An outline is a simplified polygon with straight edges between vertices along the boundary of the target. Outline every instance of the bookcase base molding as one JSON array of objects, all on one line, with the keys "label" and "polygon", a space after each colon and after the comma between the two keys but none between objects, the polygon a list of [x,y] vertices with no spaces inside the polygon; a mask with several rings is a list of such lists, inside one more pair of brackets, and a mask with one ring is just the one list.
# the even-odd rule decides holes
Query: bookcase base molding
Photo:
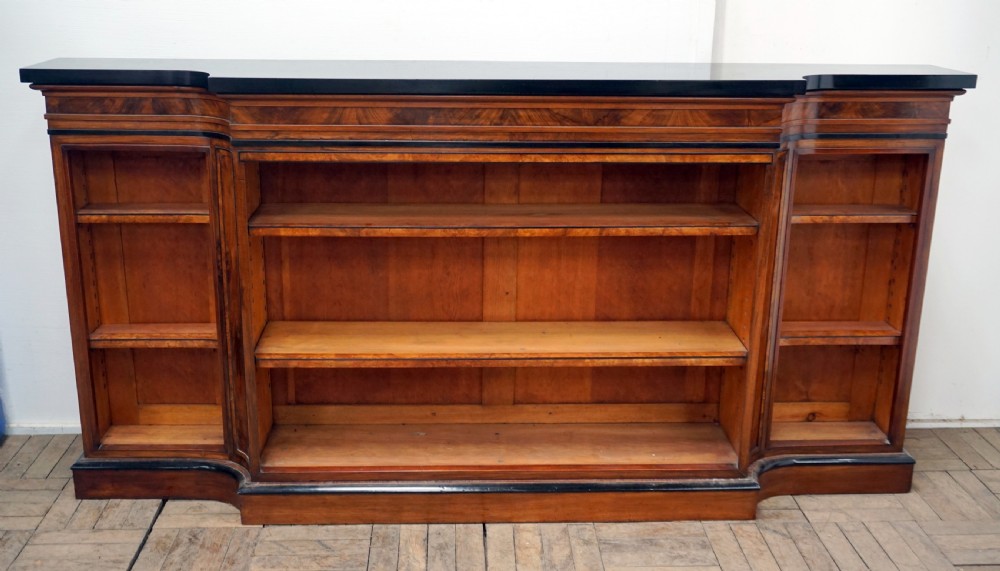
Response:
[{"label": "bookcase base molding", "polygon": [[73,473],[79,498],[187,498],[225,501],[240,508],[245,523],[600,521],[753,518],[761,498],[790,493],[900,493],[909,490],[914,460],[904,451],[904,431],[937,188],[951,100],[975,84],[975,76],[933,68],[867,68],[854,73],[724,66],[692,80],[693,67],[645,66],[308,62],[160,62],[143,69],[137,60],[55,60],[21,72],[46,97],[85,450]]},{"label": "bookcase base molding", "polygon": [[905,453],[871,455],[778,457],[756,462],[745,477],[722,479],[495,482],[425,481],[414,483],[255,483],[241,465],[229,462],[177,460],[103,460],[81,459],[74,467],[74,481],[79,499],[209,499],[229,503],[241,510],[243,524],[343,524],[361,522],[381,523],[634,521],[699,519],[712,520],[754,519],[758,502],[769,497],[788,494],[877,493],[905,493],[909,491],[915,461]]}]

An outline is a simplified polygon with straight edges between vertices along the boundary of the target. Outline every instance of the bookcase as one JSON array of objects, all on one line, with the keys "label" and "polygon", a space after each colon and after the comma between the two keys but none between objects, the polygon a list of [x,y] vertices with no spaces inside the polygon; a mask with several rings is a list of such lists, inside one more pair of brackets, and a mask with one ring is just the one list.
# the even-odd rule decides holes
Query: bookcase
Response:
[{"label": "bookcase", "polygon": [[45,94],[55,173],[85,454],[73,469],[80,498],[186,497],[222,500],[239,506],[246,523],[729,519],[753,517],[758,500],[781,493],[906,492],[914,465],[902,442],[941,155],[951,99],[975,84],[975,76],[934,68],[861,68],[856,72],[737,66],[691,80],[692,67],[622,64],[611,76],[603,65],[575,66],[573,80],[555,63],[499,79],[489,64],[457,64],[447,76],[422,76],[419,61],[391,79],[377,62],[287,62],[301,76],[263,76],[253,62],[58,60],[22,69],[22,78]]}]

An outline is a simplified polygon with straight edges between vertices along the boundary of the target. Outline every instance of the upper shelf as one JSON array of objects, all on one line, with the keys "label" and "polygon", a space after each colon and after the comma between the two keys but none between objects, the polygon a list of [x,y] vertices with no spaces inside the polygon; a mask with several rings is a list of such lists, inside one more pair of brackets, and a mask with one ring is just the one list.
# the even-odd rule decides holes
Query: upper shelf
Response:
[{"label": "upper shelf", "polygon": [[508,237],[573,236],[687,236],[710,235],[752,235],[757,233],[757,221],[734,204],[540,204],[492,205],[470,204],[277,204],[262,204],[250,221],[251,234],[259,236],[401,237]]},{"label": "upper shelf", "polygon": [[88,204],[77,211],[77,221],[82,224],[90,224],[109,223],[113,224],[134,223],[182,223],[205,224],[210,223],[210,215],[209,206],[202,204],[190,204],[172,203],[166,204],[111,203],[107,204]]},{"label": "upper shelf", "polygon": [[257,364],[261,367],[476,367],[544,366],[595,366],[740,365],[745,362],[747,350],[726,322],[717,321],[553,322],[395,322],[273,321],[267,324],[256,349]]},{"label": "upper shelf", "polygon": [[817,345],[896,345],[900,343],[901,331],[885,322],[861,321],[782,321],[780,328],[780,346]]},{"label": "upper shelf", "polygon": [[793,207],[792,222],[796,224],[837,223],[911,223],[916,221],[917,214],[913,210],[891,205],[834,204],[798,204]]},{"label": "upper shelf", "polygon": [[733,97],[788,97],[808,91],[840,89],[865,90],[949,90],[973,88],[976,84],[976,75],[930,66],[911,66],[784,64],[476,62],[436,61],[327,61],[100,59],[59,58],[20,69],[21,82],[50,85],[123,85],[197,87],[223,94],[517,95]]},{"label": "upper shelf", "polygon": [[217,326],[212,323],[140,323],[136,324],[103,324],[89,335],[91,349],[161,348],[217,348],[218,344]]}]

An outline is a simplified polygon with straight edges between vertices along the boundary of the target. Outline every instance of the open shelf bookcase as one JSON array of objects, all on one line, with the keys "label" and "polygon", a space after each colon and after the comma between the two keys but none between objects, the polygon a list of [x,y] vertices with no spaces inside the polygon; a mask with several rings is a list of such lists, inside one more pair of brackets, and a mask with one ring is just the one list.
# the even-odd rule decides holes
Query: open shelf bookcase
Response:
[{"label": "open shelf bookcase", "polygon": [[[753,517],[757,500],[780,493],[896,492],[908,490],[913,462],[903,449],[903,434],[941,154],[950,101],[975,77],[933,68],[762,80],[645,77],[625,82],[580,77],[577,82],[424,78],[418,81],[346,78],[336,67],[298,79],[136,69],[126,62],[61,60],[21,70],[46,95],[86,452],[74,470],[79,497],[185,497],[219,499],[240,506],[245,522],[620,520]],[[156,69],[189,69],[167,61]]]}]

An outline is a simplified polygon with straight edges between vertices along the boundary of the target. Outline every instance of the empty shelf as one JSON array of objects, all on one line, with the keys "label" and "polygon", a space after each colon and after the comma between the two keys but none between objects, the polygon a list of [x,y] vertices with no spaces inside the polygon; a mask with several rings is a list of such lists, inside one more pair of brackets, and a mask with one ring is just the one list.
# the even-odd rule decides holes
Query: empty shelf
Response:
[{"label": "empty shelf", "polygon": [[107,204],[90,204],[77,211],[77,221],[82,224],[110,223],[114,224],[133,223],[186,223],[207,224],[210,220],[209,206],[202,204],[162,204],[111,203]]},{"label": "empty shelf", "polygon": [[888,444],[888,438],[875,423],[868,421],[839,421],[835,422],[773,422],[770,439],[773,446],[793,446],[802,445],[806,446],[825,445],[879,445]]},{"label": "empty shelf", "polygon": [[164,450],[200,448],[220,448],[223,444],[223,429],[221,424],[211,425],[112,425],[101,439],[101,449],[160,449]]},{"label": "empty shelf", "polygon": [[259,236],[466,237],[624,236],[752,235],[757,233],[758,222],[735,204],[525,204],[505,205],[459,204],[263,204],[250,220],[251,234]]},{"label": "empty shelf", "polygon": [[901,331],[884,322],[842,321],[790,321],[781,323],[780,336],[780,346],[810,345],[897,345],[900,341]]},{"label": "empty shelf", "polygon": [[653,477],[665,471],[711,472],[736,470],[737,457],[721,428],[712,423],[676,423],[608,424],[466,424],[364,425],[277,425],[272,429],[262,456],[263,472],[324,472],[321,477],[331,479],[357,477],[360,472],[373,479],[454,478],[461,477],[492,478],[536,476],[541,472],[552,478],[599,476]]},{"label": "empty shelf", "polygon": [[728,324],[720,321],[557,322],[338,322],[274,321],[266,326],[256,349],[257,362],[260,367],[337,367],[586,366],[739,365],[745,362],[747,351]]},{"label": "empty shelf", "polygon": [[797,224],[820,223],[912,223],[916,221],[916,211],[897,206],[885,205],[834,204],[830,205],[803,204],[793,206],[792,222]]},{"label": "empty shelf", "polygon": [[156,323],[154,324],[113,324],[101,325],[90,336],[90,347],[96,349],[137,348],[216,348],[218,344],[217,326],[212,323]]}]

